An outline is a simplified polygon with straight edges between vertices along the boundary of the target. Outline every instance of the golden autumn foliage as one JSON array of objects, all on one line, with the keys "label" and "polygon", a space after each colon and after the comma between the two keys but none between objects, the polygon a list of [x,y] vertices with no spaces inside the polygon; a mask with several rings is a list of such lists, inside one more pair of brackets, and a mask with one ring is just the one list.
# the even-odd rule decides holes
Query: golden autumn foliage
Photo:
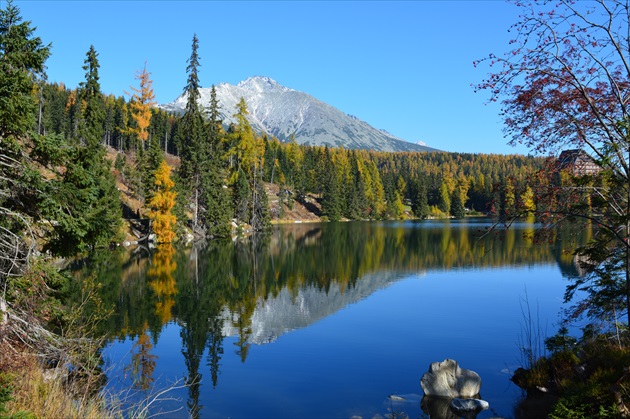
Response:
[{"label": "golden autumn foliage", "polygon": [[171,244],[160,244],[157,248],[156,252],[153,256],[151,267],[148,272],[148,275],[151,279],[149,283],[158,300],[156,303],[155,312],[163,324],[169,322],[172,316],[172,308],[175,303],[174,297],[177,293],[177,286],[172,274],[175,270],[177,265],[174,259],[175,250]]},{"label": "golden autumn foliage", "polygon": [[175,204],[176,193],[173,189],[174,183],[170,176],[171,168],[164,160],[155,173],[155,180],[156,192],[150,200],[149,205],[151,210],[149,215],[152,221],[153,230],[157,236],[158,243],[171,243],[175,237],[174,227],[176,222],[176,218],[172,211]]},{"label": "golden autumn foliage", "polygon": [[143,141],[147,140],[149,135],[148,130],[151,118],[151,109],[156,103],[149,72],[146,71],[146,64],[142,71],[136,71],[136,78],[140,83],[140,88],[130,87],[134,92],[131,97],[130,104],[133,118],[136,124],[136,127],[129,128],[130,133],[135,134],[139,140]]},{"label": "golden autumn foliage", "polygon": [[70,91],[67,101],[65,109],[67,111],[72,108],[75,104],[77,99],[77,95],[76,90],[71,90],[73,91]]}]

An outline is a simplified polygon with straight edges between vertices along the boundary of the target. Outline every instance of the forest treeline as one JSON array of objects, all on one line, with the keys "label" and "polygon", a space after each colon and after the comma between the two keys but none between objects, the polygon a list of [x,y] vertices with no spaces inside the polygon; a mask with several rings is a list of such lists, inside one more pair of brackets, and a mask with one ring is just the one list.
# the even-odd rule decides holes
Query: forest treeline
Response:
[{"label": "forest treeline", "polygon": [[[519,155],[491,155],[439,152],[384,152],[298,145],[294,139],[284,144],[267,134],[254,132],[247,119],[248,109],[243,97],[238,104],[233,123],[223,124],[220,105],[213,85],[209,106],[202,108],[199,103],[200,74],[199,40],[194,36],[186,68],[187,78],[183,93],[188,97],[183,114],[168,113],[157,106],[147,63],[135,75],[137,83],[123,97],[101,93],[98,51],[91,45],[84,59],[85,80],[73,88],[46,80],[44,63],[51,49],[33,36],[29,21],[22,24],[29,32],[3,36],[5,56],[17,61],[23,89],[19,95],[7,95],[2,124],[21,124],[17,132],[3,131],[3,146],[13,165],[2,173],[19,192],[1,203],[13,212],[17,232],[20,217],[27,214],[45,251],[67,257],[121,240],[125,232],[123,213],[148,218],[159,242],[169,242],[187,233],[203,238],[227,237],[234,234],[234,225],[257,231],[268,229],[272,217],[280,218],[298,202],[318,212],[327,221],[446,217],[462,217],[471,212],[502,216],[515,214],[517,208],[536,208],[532,176],[543,166],[543,159]],[[40,53],[37,69],[30,69],[28,61],[20,62],[26,54],[11,51],[10,42],[30,42]],[[276,184],[278,205],[270,212],[268,184]],[[6,14],[15,21],[21,21],[18,8],[9,3]]]},{"label": "forest treeline", "polygon": [[[233,218],[239,224],[249,224],[255,231],[268,228],[270,217],[282,218],[286,209],[292,209],[296,201],[306,204],[315,199],[322,216],[331,221],[343,219],[357,220],[444,217],[462,217],[471,212],[499,216],[513,213],[518,208],[536,206],[532,190],[532,175],[542,167],[544,160],[530,156],[436,152],[385,152],[299,145],[294,141],[283,143],[268,135],[254,132],[247,119],[247,104],[241,99],[235,115],[237,123],[224,125],[220,118],[220,104],[213,89],[210,107],[202,110],[198,103],[198,41],[195,36],[188,68],[188,103],[183,114],[168,113],[155,105],[149,72],[146,67],[136,75],[139,85],[130,97],[105,95],[94,89],[98,119],[94,125],[101,149],[117,152],[114,168],[131,192],[144,207],[143,214],[155,213],[155,196],[163,197],[159,178],[170,177],[161,166],[166,155],[175,167],[172,173],[174,188],[169,199],[181,233],[188,229],[203,237],[228,236]],[[91,48],[86,57],[86,81],[73,90],[60,83],[41,83],[38,91],[36,132],[44,144],[35,147],[34,152],[68,149],[79,143],[81,123],[86,117],[86,90],[91,80],[98,82],[98,74],[92,74],[99,67],[96,52]],[[278,184],[279,207],[270,215],[264,184]]]}]

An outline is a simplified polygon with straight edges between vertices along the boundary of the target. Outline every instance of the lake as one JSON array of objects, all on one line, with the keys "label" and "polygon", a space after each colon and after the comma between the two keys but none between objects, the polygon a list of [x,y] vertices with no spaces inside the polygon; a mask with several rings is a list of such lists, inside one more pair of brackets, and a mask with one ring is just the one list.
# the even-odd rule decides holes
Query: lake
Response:
[{"label": "lake", "polygon": [[552,243],[536,244],[523,236],[537,227],[531,223],[516,223],[507,231],[482,234],[492,223],[484,218],[455,221],[421,221],[296,224],[276,226],[271,235],[234,242],[210,242],[205,246],[177,250],[169,246],[148,251],[143,249],[105,254],[80,264],[79,277],[94,273],[102,285],[100,292],[105,304],[114,308],[114,314],[100,327],[111,336],[103,350],[107,380],[105,391],[119,395],[125,405],[148,403],[149,413],[168,412],[166,417],[239,418],[372,418],[403,412],[411,418],[429,417],[419,406],[423,394],[419,381],[432,362],[451,358],[482,376],[481,396],[492,407],[477,418],[514,417],[514,408],[522,392],[508,380],[522,361],[521,346],[527,315],[547,337],[556,333],[567,279],[577,275],[571,254],[563,251],[573,242],[560,234]]}]

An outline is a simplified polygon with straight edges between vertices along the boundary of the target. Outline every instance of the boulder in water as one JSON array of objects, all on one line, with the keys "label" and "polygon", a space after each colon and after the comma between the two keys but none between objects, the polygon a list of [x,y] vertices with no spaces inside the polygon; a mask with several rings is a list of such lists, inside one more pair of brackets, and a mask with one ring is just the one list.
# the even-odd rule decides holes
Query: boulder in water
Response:
[{"label": "boulder in water", "polygon": [[424,374],[421,380],[421,386],[426,396],[431,396],[449,398],[457,398],[468,399],[475,398],[479,393],[481,386],[481,379],[479,375],[473,371],[460,368],[456,360],[446,359],[441,362],[435,362],[431,364],[428,372]]}]

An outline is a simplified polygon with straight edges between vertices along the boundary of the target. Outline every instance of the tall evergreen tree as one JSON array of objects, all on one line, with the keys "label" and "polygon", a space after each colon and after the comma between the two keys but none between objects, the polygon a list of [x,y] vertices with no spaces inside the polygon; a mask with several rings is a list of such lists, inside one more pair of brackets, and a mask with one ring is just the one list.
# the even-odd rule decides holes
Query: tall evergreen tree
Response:
[{"label": "tall evergreen tree", "polygon": [[42,206],[48,218],[56,221],[51,233],[51,238],[46,247],[54,253],[66,256],[107,244],[119,233],[122,222],[120,198],[105,150],[101,142],[103,131],[103,119],[102,96],[98,79],[98,71],[99,65],[96,52],[92,45],[87,53],[84,67],[86,80],[80,85],[79,94],[83,104],[78,132],[80,141],[69,153],[66,169],[61,180],[49,182],[46,197]]},{"label": "tall evergreen tree", "polygon": [[463,218],[465,215],[465,211],[464,204],[461,198],[461,195],[457,189],[456,189],[453,194],[451,201],[450,210],[451,215],[456,218]]},{"label": "tall evergreen tree", "polygon": [[342,202],[341,204],[342,197],[340,193],[339,184],[330,151],[326,146],[324,153],[324,171],[327,175],[324,180],[322,198],[322,213],[331,221],[337,221],[341,218],[342,212]]},{"label": "tall evergreen tree", "polygon": [[198,103],[200,86],[198,73],[200,65],[198,51],[198,39],[195,33],[193,38],[191,55],[187,61],[188,64],[186,70],[188,74],[187,83],[184,89],[187,99],[186,105],[178,133],[178,138],[181,162],[179,173],[180,182],[179,187],[180,205],[187,207],[186,203],[192,200],[192,225],[193,231],[198,232],[200,200],[202,195],[201,184],[201,172],[200,164],[205,154],[206,138],[202,113]]},{"label": "tall evergreen tree", "polygon": [[232,192],[233,190],[233,203],[235,210],[235,218],[240,222],[249,223],[250,219],[250,213],[249,209],[251,204],[251,199],[252,193],[245,173],[243,170],[239,170],[236,180],[233,185]]},{"label": "tall evergreen tree", "polygon": [[104,130],[105,113],[103,97],[100,90],[99,73],[100,65],[98,59],[98,54],[92,44],[87,52],[83,67],[85,74],[85,81],[80,83],[79,90],[79,95],[81,114],[79,121],[78,135],[81,143],[86,145],[95,152],[103,138]]},{"label": "tall evergreen tree", "polygon": [[254,184],[253,190],[252,207],[252,217],[251,224],[254,231],[265,231],[271,228],[268,199],[261,176]]},{"label": "tall evergreen tree", "polygon": [[207,130],[208,146],[206,150],[206,154],[203,158],[202,183],[203,191],[202,202],[204,209],[201,220],[209,237],[224,237],[229,235],[231,214],[234,212],[228,190],[224,186],[226,179],[226,169],[221,158],[223,153],[222,146],[224,134],[220,117],[218,101],[214,84],[211,89],[210,105],[207,111]]},{"label": "tall evergreen tree", "polygon": [[44,77],[45,62],[50,53],[50,45],[43,45],[40,38],[34,36],[34,29],[29,21],[22,21],[19,9],[8,0],[5,9],[0,10],[0,256],[0,287],[4,287],[7,276],[18,274],[28,261],[30,251],[24,240],[23,231],[28,228],[25,215],[35,215],[36,197],[32,194],[37,188],[34,183],[39,181],[39,175],[31,169],[23,157],[24,141],[29,130],[33,128],[35,121],[35,98],[33,94],[37,86],[37,81]]},{"label": "tall evergreen tree", "polygon": [[424,176],[420,174],[415,180],[412,184],[411,191],[411,204],[412,210],[416,217],[423,219],[428,217],[429,213],[429,208],[428,201],[426,180]]}]

